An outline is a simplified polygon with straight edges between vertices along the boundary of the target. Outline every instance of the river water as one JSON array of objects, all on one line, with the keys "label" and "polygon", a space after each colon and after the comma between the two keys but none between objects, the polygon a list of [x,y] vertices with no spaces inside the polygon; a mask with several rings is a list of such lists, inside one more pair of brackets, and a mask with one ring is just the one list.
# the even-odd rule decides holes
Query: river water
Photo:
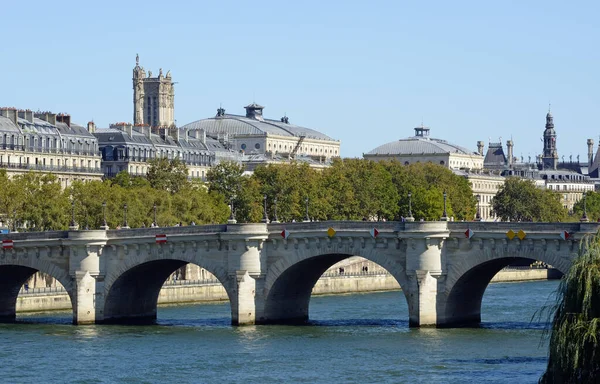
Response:
[{"label": "river water", "polygon": [[0,324],[0,383],[242,383],[464,383],[535,383],[544,371],[547,359],[547,342],[541,338],[546,320],[532,319],[534,313],[553,300],[558,281],[491,284],[486,291],[482,308],[482,326],[478,328],[448,329],[409,329],[406,302],[401,292],[394,292],[312,297],[310,305],[310,324],[306,326],[230,326],[229,303],[160,307],[157,326],[70,326],[71,314],[66,312],[19,316],[19,324]]}]

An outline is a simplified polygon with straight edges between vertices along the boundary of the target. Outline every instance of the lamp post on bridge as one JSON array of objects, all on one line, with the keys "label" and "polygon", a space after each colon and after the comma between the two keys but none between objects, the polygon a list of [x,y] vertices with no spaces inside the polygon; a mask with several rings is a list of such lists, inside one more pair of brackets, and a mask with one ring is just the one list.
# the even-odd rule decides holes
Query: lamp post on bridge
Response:
[{"label": "lamp post on bridge", "polygon": [[79,225],[76,223],[75,216],[75,201],[73,197],[71,201],[72,209],[72,214],[71,221],[69,226],[69,230],[75,231],[79,229]]},{"label": "lamp post on bridge", "polygon": [[277,198],[275,195],[274,200],[274,219],[270,222],[275,223],[279,223],[279,222],[277,214]]},{"label": "lamp post on bridge", "polygon": [[124,218],[123,229],[128,229],[130,228],[127,221],[127,214],[128,206],[126,202],[123,207],[124,209]]},{"label": "lamp post on bridge", "polygon": [[309,211],[309,199],[308,195],[305,199],[306,209],[306,214],[304,222],[310,222]]},{"label": "lamp post on bridge", "polygon": [[480,207],[481,195],[479,194],[476,195],[477,203],[477,211],[475,221],[480,221],[482,220],[480,211]]},{"label": "lamp post on bridge", "polygon": [[230,212],[230,217],[227,222],[229,224],[236,224],[237,222],[237,221],[234,214],[234,210],[233,197],[231,197],[230,200],[230,208],[231,214]]},{"label": "lamp post on bridge", "polygon": [[157,207],[156,203],[154,203],[153,208],[154,217],[154,221],[153,223],[154,227],[158,227],[157,218]]},{"label": "lamp post on bridge", "polygon": [[409,206],[408,217],[405,218],[405,221],[412,222],[414,222],[414,218],[412,212],[412,193],[409,191],[407,195],[408,195],[408,204]]},{"label": "lamp post on bridge", "polygon": [[587,215],[586,197],[587,196],[585,192],[583,195],[583,201],[584,207],[583,214],[580,220],[580,222],[589,222],[589,219]]},{"label": "lamp post on bridge", "polygon": [[109,228],[107,224],[106,217],[106,205],[107,205],[106,201],[103,201],[102,205],[103,223],[101,227],[99,227],[103,230],[108,230]]},{"label": "lamp post on bridge", "polygon": [[447,195],[446,191],[444,189],[443,194],[443,213],[441,218],[439,219],[442,221],[448,221],[446,205]]},{"label": "lamp post on bridge", "polygon": [[263,209],[263,217],[262,222],[264,223],[268,223],[269,221],[267,211],[267,197],[266,193],[263,197]]}]

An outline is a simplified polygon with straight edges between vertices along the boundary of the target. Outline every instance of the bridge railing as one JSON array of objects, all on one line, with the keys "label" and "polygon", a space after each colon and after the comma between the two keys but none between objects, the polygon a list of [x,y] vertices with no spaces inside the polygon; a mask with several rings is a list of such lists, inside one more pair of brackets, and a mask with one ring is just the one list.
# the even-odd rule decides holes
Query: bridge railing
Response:
[{"label": "bridge railing", "polygon": [[154,236],[159,234],[172,235],[184,235],[206,233],[221,233],[227,231],[227,225],[223,224],[219,224],[217,225],[180,226],[172,227],[150,227],[142,228],[120,229],[112,229],[107,231],[107,236],[109,239],[116,238],[123,238],[147,235],[148,236]]},{"label": "bridge railing", "polygon": [[[450,231],[465,231],[468,229],[475,231],[483,231],[487,232],[494,231],[507,231],[511,229],[516,232],[518,230],[522,230],[526,232],[557,232],[561,231],[576,232],[580,231],[582,224],[580,223],[562,223],[558,222],[554,223],[542,222],[449,222],[448,227]],[[600,224],[592,223],[587,223],[586,226],[597,226]]]},{"label": "bridge railing", "polygon": [[4,239],[19,240],[51,240],[64,238],[68,238],[68,231],[41,231],[39,232],[12,232],[8,234],[0,234],[0,240]]},{"label": "bridge railing", "polygon": [[337,230],[348,230],[359,229],[364,230],[370,227],[375,227],[381,230],[400,230],[404,229],[404,223],[393,221],[383,222],[385,221],[314,221],[312,222],[296,222],[274,223],[268,224],[268,228],[270,232],[277,232],[286,229],[302,230],[305,231],[326,229],[331,227]]}]

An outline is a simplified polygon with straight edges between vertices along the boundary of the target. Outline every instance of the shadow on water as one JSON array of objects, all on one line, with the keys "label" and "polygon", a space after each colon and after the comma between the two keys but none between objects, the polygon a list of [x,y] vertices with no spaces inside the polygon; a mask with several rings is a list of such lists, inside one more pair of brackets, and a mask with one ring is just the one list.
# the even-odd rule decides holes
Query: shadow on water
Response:
[{"label": "shadow on water", "polygon": [[381,319],[338,319],[334,320],[310,320],[307,322],[300,325],[307,326],[332,327],[353,327],[357,326],[362,327],[400,327],[407,328],[409,324],[407,320]]}]

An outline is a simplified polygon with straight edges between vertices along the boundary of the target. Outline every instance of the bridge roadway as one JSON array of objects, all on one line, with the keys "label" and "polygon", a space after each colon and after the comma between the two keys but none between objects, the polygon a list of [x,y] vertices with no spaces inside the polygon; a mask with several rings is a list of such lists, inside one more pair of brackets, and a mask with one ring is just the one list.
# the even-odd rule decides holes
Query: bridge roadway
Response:
[{"label": "bridge roadway", "polygon": [[[17,233],[0,236],[1,240],[13,240],[13,249],[0,249],[0,321],[14,321],[17,296],[20,287],[36,271],[49,274],[61,282],[71,298],[74,324],[144,322],[156,320],[158,292],[170,274],[187,263],[197,264],[215,275],[223,285],[230,299],[232,324],[302,323],[308,320],[309,302],[312,289],[319,277],[332,265],[351,256],[360,256],[379,264],[393,275],[400,285],[407,301],[411,326],[461,326],[479,323],[482,297],[489,282],[500,269],[520,259],[543,261],[564,272],[568,269],[584,237],[595,234],[600,227],[598,223],[391,222],[338,222],[214,225],[160,228]],[[524,231],[524,238],[506,236],[509,231]],[[158,243],[155,235],[167,235],[166,243]],[[565,241],[561,236],[564,230],[571,234]],[[369,232],[374,228],[380,231],[375,238]],[[464,234],[467,229],[474,231],[470,239]],[[289,233],[286,240],[281,234],[285,228]],[[328,234],[328,228],[334,228],[336,234]]]}]

